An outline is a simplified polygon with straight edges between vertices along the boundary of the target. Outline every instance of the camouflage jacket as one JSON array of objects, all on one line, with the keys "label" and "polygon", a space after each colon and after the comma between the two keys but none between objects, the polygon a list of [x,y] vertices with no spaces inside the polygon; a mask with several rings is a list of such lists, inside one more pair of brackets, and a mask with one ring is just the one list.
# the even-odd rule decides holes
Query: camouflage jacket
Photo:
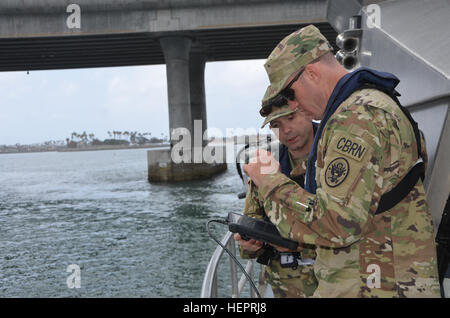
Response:
[{"label": "camouflage jacket", "polygon": [[[312,265],[299,266],[295,269],[289,268],[282,268],[280,264],[279,260],[272,260],[269,266],[264,266],[264,278],[271,286],[275,297],[308,297],[312,296],[317,286],[317,281],[315,278]],[[258,188],[249,180],[249,187],[245,201],[244,210],[244,214],[256,218],[263,218],[261,209],[263,202],[259,200]],[[293,177],[304,174],[306,169],[307,155],[303,158],[296,160],[297,166],[291,172],[291,177]],[[311,245],[302,245],[301,257],[313,259],[316,257],[315,251],[315,247]],[[241,258],[255,258],[262,254],[263,249],[253,252],[246,251],[239,247]]]},{"label": "camouflage jacket", "polygon": [[264,201],[265,211],[284,237],[317,246],[317,256],[314,270],[318,283],[314,297],[440,297],[437,273],[437,262],[432,220],[421,179],[405,198],[391,210],[375,215],[381,195],[392,189],[415,163],[418,157],[417,146],[411,125],[397,105],[388,95],[373,89],[364,89],[356,91],[340,105],[327,123],[318,145],[316,168],[317,195],[309,193],[280,173],[264,176],[259,189],[259,199]]}]

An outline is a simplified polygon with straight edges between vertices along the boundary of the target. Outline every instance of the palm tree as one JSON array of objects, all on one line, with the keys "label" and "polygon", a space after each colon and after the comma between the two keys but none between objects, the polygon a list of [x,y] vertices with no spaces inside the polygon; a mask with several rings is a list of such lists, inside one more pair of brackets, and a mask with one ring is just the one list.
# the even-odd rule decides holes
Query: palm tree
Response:
[{"label": "palm tree", "polygon": [[130,136],[130,132],[126,131],[122,134],[127,137],[127,141],[129,136]]},{"label": "palm tree", "polygon": [[130,132],[130,142],[133,144],[137,143],[136,142],[136,137],[137,131],[133,131],[135,132]]},{"label": "palm tree", "polygon": [[91,141],[91,144],[94,139],[95,134],[94,133],[90,133],[88,136],[90,141]]}]

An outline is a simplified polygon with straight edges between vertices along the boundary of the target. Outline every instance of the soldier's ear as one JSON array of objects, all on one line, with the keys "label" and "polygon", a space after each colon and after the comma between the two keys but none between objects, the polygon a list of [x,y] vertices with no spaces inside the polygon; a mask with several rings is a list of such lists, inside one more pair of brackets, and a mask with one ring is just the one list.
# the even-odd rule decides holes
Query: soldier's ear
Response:
[{"label": "soldier's ear", "polygon": [[314,63],[312,64],[308,64],[305,68],[304,74],[305,78],[315,83],[319,83],[320,81],[320,71],[318,63]]}]

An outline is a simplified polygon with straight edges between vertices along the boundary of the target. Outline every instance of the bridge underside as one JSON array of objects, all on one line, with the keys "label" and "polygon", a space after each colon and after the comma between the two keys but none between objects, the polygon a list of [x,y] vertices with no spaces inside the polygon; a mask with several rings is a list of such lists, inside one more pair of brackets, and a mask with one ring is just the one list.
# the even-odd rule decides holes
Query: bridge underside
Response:
[{"label": "bridge underside", "polygon": [[[159,39],[171,35],[171,32],[154,34],[156,33],[131,33],[100,35],[84,35],[57,37],[40,37],[0,38],[0,71],[18,71],[102,67],[165,64],[164,54]],[[187,31],[182,33],[176,32],[177,36],[185,36],[192,40],[192,50],[199,51],[206,55],[207,61],[220,61],[254,59],[265,59],[278,42],[285,36],[302,27],[305,24],[288,24],[280,25],[239,28],[230,28]],[[337,33],[329,23],[316,23],[316,25],[336,49],[335,41]]]}]

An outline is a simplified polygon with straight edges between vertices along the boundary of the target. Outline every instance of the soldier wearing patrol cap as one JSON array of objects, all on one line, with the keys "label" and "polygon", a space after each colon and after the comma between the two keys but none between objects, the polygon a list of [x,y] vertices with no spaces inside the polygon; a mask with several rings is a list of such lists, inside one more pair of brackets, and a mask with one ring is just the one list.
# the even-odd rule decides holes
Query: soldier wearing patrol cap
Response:
[{"label": "soldier wearing patrol cap", "polygon": [[[264,278],[271,285],[275,298],[300,298],[312,296],[317,286],[317,281],[314,275],[313,266],[315,255],[315,247],[311,245],[303,245],[300,251],[289,251],[285,249],[273,247],[254,240],[242,240],[239,234],[235,234],[234,238],[238,241],[241,258],[257,258],[257,261],[265,265],[264,270]],[[264,97],[261,115],[265,118],[262,128],[268,124],[280,141],[281,145],[279,154],[279,158],[283,174],[303,187],[307,156],[313,143],[314,133],[311,118],[298,109],[292,110],[287,104],[281,105],[269,105]],[[244,214],[256,218],[266,218],[264,211],[263,204],[258,195],[258,189],[253,183],[249,181],[249,190],[246,197],[244,209]],[[271,92],[269,87],[266,92]]]},{"label": "soldier wearing patrol cap", "polygon": [[349,73],[335,60],[328,42],[315,26],[309,25],[289,35],[280,42],[268,57],[265,67],[271,83],[271,90],[267,97],[271,103],[281,103],[286,100],[291,108],[297,108],[321,121],[308,159],[304,189],[281,173],[261,174],[263,163],[259,160],[244,166],[244,170],[258,187],[259,197],[263,200],[266,214],[279,230],[282,236],[316,246],[317,255],[314,270],[318,283],[314,297],[440,297],[432,219],[429,211],[422,181],[426,158],[426,152],[423,137],[408,112],[399,103],[395,89],[399,81],[394,75],[365,68],[361,68]]}]

